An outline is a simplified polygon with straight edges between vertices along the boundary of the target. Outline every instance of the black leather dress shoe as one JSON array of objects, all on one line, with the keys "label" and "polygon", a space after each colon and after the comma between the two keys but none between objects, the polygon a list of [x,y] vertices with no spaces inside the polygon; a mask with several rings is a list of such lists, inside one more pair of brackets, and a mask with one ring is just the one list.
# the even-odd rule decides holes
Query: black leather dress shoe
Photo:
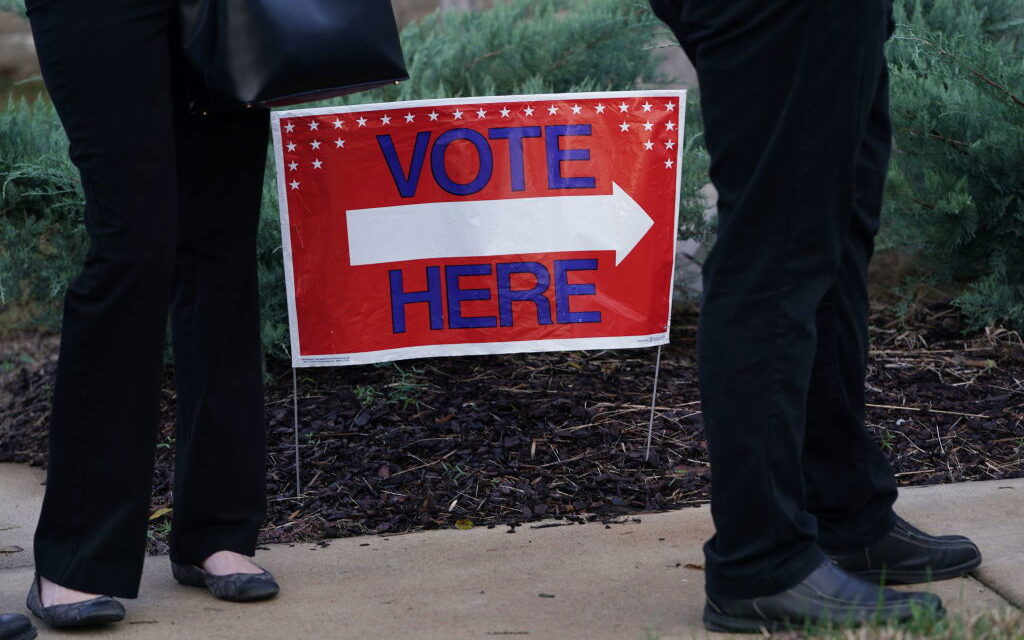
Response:
[{"label": "black leather dress shoe", "polygon": [[6,615],[0,615],[0,640],[31,640],[37,636],[37,631],[26,616],[15,614],[8,614]]},{"label": "black leather dress shoe", "polygon": [[728,599],[709,596],[704,613],[704,624],[709,631],[737,633],[762,633],[821,626],[857,626],[867,622],[896,623],[909,621],[918,610],[941,618],[945,613],[940,598],[930,593],[901,592],[880,587],[852,576],[827,559],[801,583],[781,593],[769,596],[746,599]]},{"label": "black leather dress shoe", "polygon": [[57,629],[87,627],[103,625],[121,621],[125,616],[125,610],[122,604],[113,598],[106,596],[97,597],[89,600],[71,604],[57,605],[46,607],[42,604],[40,592],[39,578],[37,576],[28,594],[27,606],[32,613],[51,627]]},{"label": "black leather dress shoe", "polygon": [[223,600],[235,602],[251,602],[269,599],[277,595],[279,591],[279,587],[272,575],[266,570],[259,574],[233,574],[221,576],[211,574],[201,568],[191,565],[183,565],[172,562],[172,570],[175,578],[181,585],[206,588],[216,597]]},{"label": "black leather dress shoe", "polygon": [[868,581],[889,584],[910,584],[923,583],[963,576],[980,566],[982,557],[979,549],[971,540],[963,536],[931,536],[918,529],[898,516],[895,528],[881,540],[870,547],[853,552],[826,552],[841,568]]}]

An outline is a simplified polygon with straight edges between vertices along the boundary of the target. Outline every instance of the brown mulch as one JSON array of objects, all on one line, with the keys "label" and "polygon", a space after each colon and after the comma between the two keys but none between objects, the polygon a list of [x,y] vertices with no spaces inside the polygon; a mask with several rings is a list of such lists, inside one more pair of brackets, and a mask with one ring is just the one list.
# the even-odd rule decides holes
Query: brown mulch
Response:
[{"label": "brown mulch", "polygon": [[[297,541],[370,533],[398,533],[449,526],[517,525],[552,517],[565,523],[614,520],[633,513],[695,506],[708,501],[708,465],[694,367],[695,316],[683,311],[675,318],[672,343],[663,353],[660,390],[650,460],[644,461],[655,350],[542,354],[411,361],[388,365],[299,371],[301,497],[296,497],[291,371],[286,363],[270,363],[267,408],[270,439],[268,476],[270,509],[263,542]],[[949,307],[934,304],[907,320],[878,312],[873,319],[867,424],[891,458],[902,485],[1024,477],[1024,344],[1018,334],[998,329],[964,337],[959,315]],[[9,334],[0,339],[0,460],[46,465],[46,423],[58,340],[52,336]],[[162,405],[162,423],[153,498],[154,514],[171,504],[174,399],[172,374],[168,371]],[[161,551],[170,513],[155,518],[151,550]]]}]

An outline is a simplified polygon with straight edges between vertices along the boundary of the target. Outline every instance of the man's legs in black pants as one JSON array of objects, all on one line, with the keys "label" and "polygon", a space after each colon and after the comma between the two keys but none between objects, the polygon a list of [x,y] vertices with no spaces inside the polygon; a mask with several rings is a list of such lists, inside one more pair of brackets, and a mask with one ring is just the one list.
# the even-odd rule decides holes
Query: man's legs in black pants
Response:
[{"label": "man's legs in black pants", "polygon": [[819,545],[830,550],[856,550],[872,545],[893,526],[892,506],[898,490],[889,461],[864,426],[865,380],[868,349],[868,268],[879,223],[891,144],[887,70],[883,67],[857,166],[853,215],[844,246],[837,279],[818,307],[817,322],[818,345],[807,405],[807,427],[803,461],[807,491],[807,508],[817,519]]},{"label": "man's legs in black pants", "polygon": [[749,598],[782,592],[802,581],[826,559],[816,542],[818,524],[807,508],[803,463],[808,403],[818,342],[817,311],[839,277],[853,212],[856,168],[884,59],[882,50],[888,24],[886,0],[860,2],[749,1],[731,3],[683,2],[682,18],[700,77],[708,146],[712,157],[712,177],[719,191],[719,238],[705,266],[705,291],[699,331],[699,362],[704,414],[712,460],[713,515],[718,533],[706,546],[708,593],[728,598]]},{"label": "man's legs in black pants", "polygon": [[981,553],[971,540],[962,536],[931,536],[917,529],[891,512],[897,489],[892,470],[879,446],[864,428],[864,381],[868,350],[868,268],[878,228],[892,135],[889,113],[888,75],[883,67],[856,169],[856,189],[853,211],[837,279],[820,304],[817,315],[818,344],[807,407],[807,425],[803,465],[807,490],[807,508],[818,520],[818,544],[843,569],[865,579],[893,584],[912,584],[962,576],[981,564]]},{"label": "man's legs in black pants", "polygon": [[891,141],[884,44],[892,29],[890,0],[857,3],[792,1],[715,3],[708,0],[651,0],[656,11],[676,32],[699,73],[712,177],[719,192],[719,239],[704,267],[705,287],[698,342],[703,408],[712,461],[712,512],[718,532],[706,545],[708,602],[704,620],[713,631],[753,631],[824,621],[907,620],[921,607],[941,614],[941,601],[930,594],[897,592],[855,578],[850,572],[876,581],[895,565],[903,582],[922,582],[937,567],[949,578],[980,564],[980,555],[970,540],[929,537],[892,514],[897,489],[890,465],[864,428],[864,385],[868,339],[867,269],[878,224]]}]

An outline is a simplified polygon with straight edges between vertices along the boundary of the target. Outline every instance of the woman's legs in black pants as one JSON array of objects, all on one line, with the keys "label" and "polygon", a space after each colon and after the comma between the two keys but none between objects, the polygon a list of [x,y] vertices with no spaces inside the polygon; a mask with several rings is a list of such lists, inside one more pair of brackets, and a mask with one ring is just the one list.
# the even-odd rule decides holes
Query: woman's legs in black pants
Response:
[{"label": "woman's legs in black pants", "polygon": [[197,564],[216,551],[227,550],[250,556],[254,554],[258,530],[264,520],[266,451],[256,247],[269,129],[268,112],[258,109],[228,116],[186,117],[178,133],[179,156],[178,163],[180,216],[172,320],[178,402],[178,418],[171,558],[180,564]]},{"label": "woman's legs in black pants", "polygon": [[675,29],[698,69],[712,176],[720,195],[718,239],[704,267],[705,288],[698,342],[703,408],[712,461],[712,509],[717,534],[706,546],[708,592],[726,598],[750,598],[782,592],[800,582],[826,559],[821,546],[867,546],[891,530],[895,483],[887,461],[863,427],[864,375],[867,350],[867,267],[877,226],[889,148],[887,81],[883,48],[889,29],[890,1],[800,0],[653,0],[653,4]]},{"label": "woman's legs in black pants", "polygon": [[124,597],[136,597],[144,556],[167,319],[173,298],[181,412],[173,547],[177,560],[200,563],[208,552],[224,549],[251,554],[263,515],[264,437],[255,273],[255,235],[266,148],[266,112],[252,112],[223,120],[197,120],[182,114],[175,37],[176,3],[171,0],[103,0],[87,3],[58,0],[29,0],[28,8],[44,76],[71,143],[71,157],[79,169],[86,198],[85,218],[91,245],[83,269],[67,291],[52,421],[47,490],[36,538],[36,564],[40,576],[74,590]]}]

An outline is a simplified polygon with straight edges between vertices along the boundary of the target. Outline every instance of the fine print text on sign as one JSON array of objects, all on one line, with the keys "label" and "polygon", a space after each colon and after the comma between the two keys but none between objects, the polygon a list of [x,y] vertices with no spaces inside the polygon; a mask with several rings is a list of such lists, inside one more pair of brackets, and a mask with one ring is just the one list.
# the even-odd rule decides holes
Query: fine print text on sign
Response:
[{"label": "fine print text on sign", "polygon": [[273,124],[294,366],[363,364],[409,358],[541,351],[643,347],[667,343],[678,218],[685,94],[679,90],[450,99],[274,112]]}]

